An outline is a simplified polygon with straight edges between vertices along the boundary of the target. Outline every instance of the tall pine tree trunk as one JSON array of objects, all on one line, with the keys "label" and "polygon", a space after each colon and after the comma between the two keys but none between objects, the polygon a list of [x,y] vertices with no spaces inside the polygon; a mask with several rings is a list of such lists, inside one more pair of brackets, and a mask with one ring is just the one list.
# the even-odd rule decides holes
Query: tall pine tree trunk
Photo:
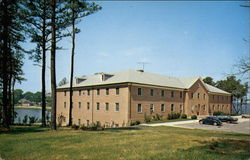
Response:
[{"label": "tall pine tree trunk", "polygon": [[72,124],[72,108],[73,106],[72,107],[73,102],[72,104],[73,88],[73,83],[74,67],[74,62],[75,46],[75,16],[74,9],[72,9],[72,46],[71,61],[71,68],[70,83],[70,101],[69,116],[69,126],[73,125]]},{"label": "tall pine tree trunk", "polygon": [[8,6],[10,2],[11,1],[4,1],[0,3],[2,3],[3,15],[2,19],[3,29],[3,38],[2,36],[3,41],[3,45],[2,49],[3,53],[2,52],[3,56],[2,66],[3,66],[2,70],[3,74],[2,73],[3,87],[3,97],[2,101],[3,105],[3,127],[10,129],[10,125],[8,121],[8,75],[8,69],[7,69],[10,51],[8,47],[9,33],[10,17],[8,11]]},{"label": "tall pine tree trunk", "polygon": [[56,87],[56,70],[55,66],[56,54],[56,18],[56,0],[51,0],[51,9],[52,13],[51,20],[51,33],[52,37],[51,46],[51,89],[52,95],[51,93],[52,99],[52,104],[51,121],[51,128],[52,130],[56,130],[57,129],[56,122]]},{"label": "tall pine tree trunk", "polygon": [[[45,80],[46,64],[46,38],[45,40],[46,34],[46,26],[45,28],[46,22],[46,18],[44,18],[43,21],[42,38],[42,126],[46,126],[46,87]],[[44,0],[43,13],[46,17],[47,12],[46,14],[46,9],[45,4],[46,6],[46,0]]]}]

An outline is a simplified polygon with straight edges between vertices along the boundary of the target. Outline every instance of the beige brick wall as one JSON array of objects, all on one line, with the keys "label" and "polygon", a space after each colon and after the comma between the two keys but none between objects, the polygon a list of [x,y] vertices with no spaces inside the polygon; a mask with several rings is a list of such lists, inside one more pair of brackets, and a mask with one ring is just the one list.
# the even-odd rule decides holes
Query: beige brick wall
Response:
[{"label": "beige brick wall", "polygon": [[[144,120],[144,114],[152,116],[158,114],[166,118],[169,113],[184,113],[189,116],[194,115],[205,116],[217,111],[221,111],[229,114],[231,110],[231,95],[208,93],[202,82],[199,80],[187,90],[175,88],[171,88],[131,83],[108,86],[96,86],[89,89],[90,96],[88,93],[88,88],[78,88],[73,91],[73,110],[72,114],[73,118],[73,124],[87,125],[87,122],[91,123],[99,121],[102,125],[106,124],[107,125],[116,124],[120,126],[128,125],[132,121],[140,120],[142,123]],[[62,125],[68,125],[69,105],[69,92],[67,89],[65,97],[65,90],[57,90],[57,117],[61,115],[65,117],[65,121],[62,121]],[[119,102],[119,112],[115,111],[115,104]],[[154,104],[154,112],[150,113],[150,105]],[[142,108],[142,112],[138,112],[138,104],[141,104]],[[138,95],[138,88],[142,88],[142,95]],[[109,103],[109,110],[106,112],[106,103]],[[161,108],[162,103],[165,107],[165,109],[162,113]],[[119,95],[116,95],[116,88],[119,87]],[[106,95],[106,88],[109,88],[109,95]],[[174,110],[171,112],[171,105],[174,104]],[[97,94],[97,90],[99,87],[100,95]],[[100,108],[101,109],[97,110],[97,102]],[[151,89],[153,89],[153,96],[151,96]],[[171,96],[171,92],[174,92],[174,97]],[[79,102],[81,103],[81,107],[79,109]],[[86,107],[89,102],[89,109]],[[164,96],[162,96],[162,91],[164,91]],[[64,103],[66,103],[66,108],[64,107]],[[79,89],[81,93],[79,96]]]},{"label": "beige brick wall", "polygon": [[[82,125],[83,124],[87,125],[87,120],[89,123],[99,121],[103,126],[106,122],[107,125],[116,124],[120,126],[125,125],[128,121],[128,94],[128,87],[119,87],[119,95],[116,95],[116,87],[109,87],[109,95],[106,95],[106,87],[104,88],[100,88],[100,95],[97,95],[97,89],[90,89],[90,95],[88,95],[88,89],[81,89],[81,95],[79,95],[79,90],[75,90],[73,93],[73,111],[72,109],[73,124],[78,124]],[[67,117],[65,122],[63,122],[63,126],[68,124],[69,107],[69,91],[66,91],[66,96],[64,96],[64,91],[58,91],[57,94],[58,101],[57,102],[57,110],[58,116],[62,115]],[[119,112],[115,111],[115,104],[119,102]],[[109,103],[109,109],[110,110],[106,111],[106,103]],[[97,103],[99,103],[99,110],[97,110]],[[66,108],[64,108],[64,102],[66,102]],[[81,102],[81,106],[79,109],[79,102]],[[88,110],[87,103],[89,103],[89,108]]]},{"label": "beige brick wall", "polygon": [[[174,109],[173,113],[179,113],[181,112],[180,107],[181,104],[183,106],[184,99],[183,90],[172,89],[168,88],[151,86],[145,85],[132,85],[131,88],[131,115],[129,114],[130,118],[131,116],[131,121],[134,121],[139,120],[142,122],[144,121],[144,117],[145,113],[152,116],[158,114],[163,116],[163,118],[167,118],[167,114],[172,113],[171,110],[171,104],[174,104]],[[154,111],[152,114],[150,111],[150,104],[154,104]],[[138,104],[142,104],[142,112],[138,112]],[[138,88],[142,88],[142,96],[138,95]],[[165,108],[164,112],[161,111],[161,105],[164,104]],[[155,95],[151,96],[150,91],[152,89],[153,89],[154,94]],[[171,91],[175,92],[174,93],[174,97],[171,97]],[[182,99],[180,96],[180,92],[182,92]],[[164,91],[164,96],[162,96],[162,91]]]}]

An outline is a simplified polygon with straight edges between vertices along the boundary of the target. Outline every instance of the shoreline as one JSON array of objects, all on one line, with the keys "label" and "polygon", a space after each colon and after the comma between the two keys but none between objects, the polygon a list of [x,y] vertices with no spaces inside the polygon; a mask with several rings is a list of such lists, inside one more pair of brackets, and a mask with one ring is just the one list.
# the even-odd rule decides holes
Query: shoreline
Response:
[{"label": "shoreline", "polygon": [[[29,109],[42,110],[42,107],[30,106],[29,107],[25,106],[16,106],[13,108],[18,109]],[[51,107],[46,107],[46,110],[51,110]]]}]

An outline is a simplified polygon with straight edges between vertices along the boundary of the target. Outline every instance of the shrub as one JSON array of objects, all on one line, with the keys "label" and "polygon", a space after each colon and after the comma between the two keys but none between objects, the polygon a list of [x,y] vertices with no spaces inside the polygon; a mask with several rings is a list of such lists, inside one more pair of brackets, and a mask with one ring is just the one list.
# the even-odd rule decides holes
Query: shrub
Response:
[{"label": "shrub", "polygon": [[173,119],[177,119],[180,118],[181,114],[179,113],[171,113],[170,115],[169,113],[167,119],[169,120]]},{"label": "shrub", "polygon": [[181,118],[183,119],[187,119],[187,115],[185,114],[181,114]]},{"label": "shrub", "polygon": [[146,123],[151,121],[151,117],[149,116],[145,113],[144,114],[144,120]]},{"label": "shrub", "polygon": [[225,113],[219,111],[217,112],[213,112],[213,115],[216,116],[220,115],[224,115]]},{"label": "shrub", "polygon": [[29,124],[32,124],[34,123],[39,119],[34,117],[35,116],[30,116],[32,117],[29,117]]},{"label": "shrub", "polygon": [[23,120],[23,124],[27,124],[28,119],[28,115],[25,115]]},{"label": "shrub", "polygon": [[70,127],[76,130],[80,129],[79,128],[79,126],[75,124],[74,124]]},{"label": "shrub", "polygon": [[137,121],[133,122],[130,123],[130,126],[139,125],[141,123],[138,119]]},{"label": "shrub", "polygon": [[191,118],[192,119],[197,119],[197,116],[196,115],[192,115]]}]

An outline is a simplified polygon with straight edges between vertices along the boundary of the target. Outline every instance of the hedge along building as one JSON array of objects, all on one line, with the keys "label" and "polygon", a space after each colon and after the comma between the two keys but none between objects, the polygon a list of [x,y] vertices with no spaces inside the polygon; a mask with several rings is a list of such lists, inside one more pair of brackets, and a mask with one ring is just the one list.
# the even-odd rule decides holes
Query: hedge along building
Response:
[{"label": "hedge along building", "polygon": [[[230,113],[232,107],[231,94],[203,82],[200,77],[186,78],[180,78],[170,77],[152,73],[145,72],[142,70],[127,70],[123,71],[110,73],[98,73],[94,75],[80,77],[74,79],[73,88],[73,107],[72,112],[73,124],[82,125],[87,125],[93,122],[99,121],[102,125],[111,126],[111,125],[120,126],[124,126],[129,125],[130,122],[138,120],[142,122],[144,121],[145,115],[150,116],[159,115],[166,119],[169,113],[178,113],[187,114],[187,116],[195,115],[202,116],[211,115],[213,112],[218,111]],[[63,125],[68,125],[69,109],[69,84],[66,84],[57,88],[57,122]]]}]

